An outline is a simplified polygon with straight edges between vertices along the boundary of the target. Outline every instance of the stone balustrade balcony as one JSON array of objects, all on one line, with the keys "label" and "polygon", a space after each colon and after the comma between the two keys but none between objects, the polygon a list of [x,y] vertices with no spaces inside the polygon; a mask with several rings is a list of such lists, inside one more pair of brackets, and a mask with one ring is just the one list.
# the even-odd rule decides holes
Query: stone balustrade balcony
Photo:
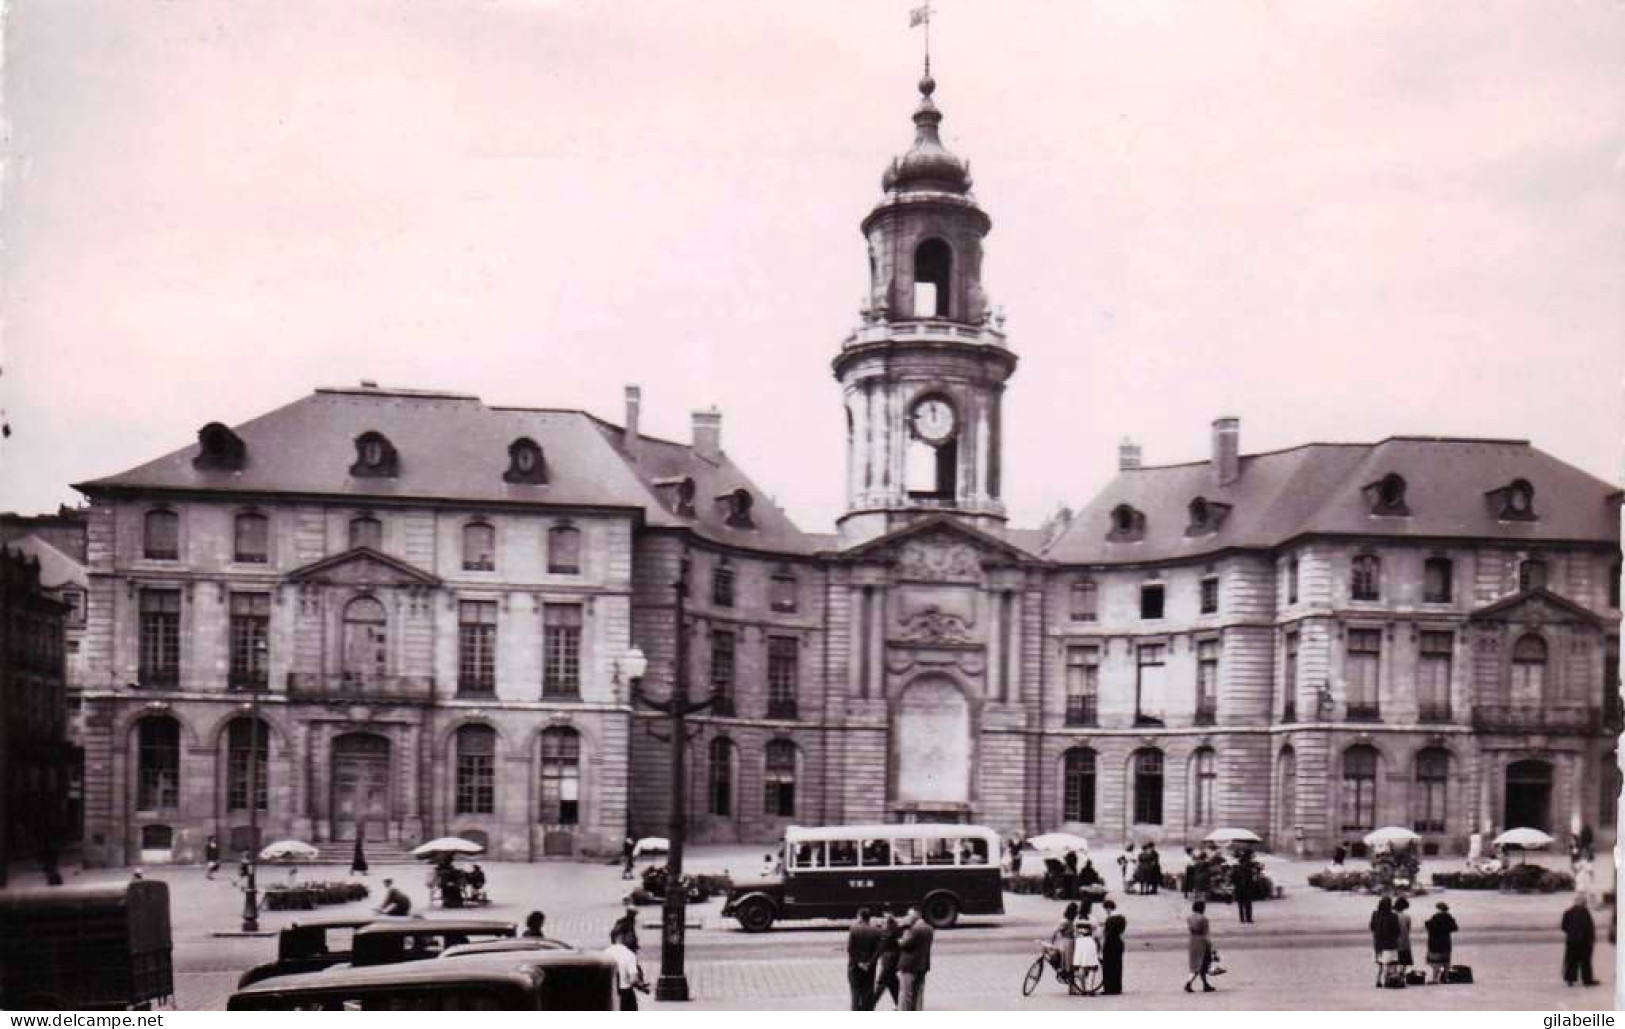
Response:
[{"label": "stone balustrade balcony", "polygon": [[1536,732],[1574,734],[1594,734],[1601,731],[1601,720],[1598,708],[1585,705],[1479,705],[1474,708],[1472,722],[1474,729],[1485,732],[1516,733]]},{"label": "stone balustrade balcony", "polygon": [[433,676],[398,675],[360,676],[343,673],[321,673],[289,672],[287,679],[287,693],[290,700],[309,702],[379,704],[383,703],[424,705],[433,702],[435,680]]}]

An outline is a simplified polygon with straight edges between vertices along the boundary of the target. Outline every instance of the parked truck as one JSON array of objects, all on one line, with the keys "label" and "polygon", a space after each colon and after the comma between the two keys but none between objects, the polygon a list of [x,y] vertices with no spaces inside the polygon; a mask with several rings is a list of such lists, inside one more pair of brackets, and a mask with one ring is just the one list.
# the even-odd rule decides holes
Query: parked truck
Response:
[{"label": "parked truck", "polygon": [[173,997],[172,945],[168,886],[161,881],[144,881],[84,887],[45,887],[15,890],[0,895],[0,1008],[11,1010],[144,1010]]}]

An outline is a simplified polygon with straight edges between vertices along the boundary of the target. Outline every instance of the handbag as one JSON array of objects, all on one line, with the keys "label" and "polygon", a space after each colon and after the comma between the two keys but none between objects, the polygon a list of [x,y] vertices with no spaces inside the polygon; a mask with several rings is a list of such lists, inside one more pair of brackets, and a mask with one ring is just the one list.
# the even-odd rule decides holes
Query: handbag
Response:
[{"label": "handbag", "polygon": [[1211,976],[1217,976],[1226,974],[1227,969],[1223,966],[1221,956],[1216,948],[1210,948],[1208,962],[1207,974]]}]

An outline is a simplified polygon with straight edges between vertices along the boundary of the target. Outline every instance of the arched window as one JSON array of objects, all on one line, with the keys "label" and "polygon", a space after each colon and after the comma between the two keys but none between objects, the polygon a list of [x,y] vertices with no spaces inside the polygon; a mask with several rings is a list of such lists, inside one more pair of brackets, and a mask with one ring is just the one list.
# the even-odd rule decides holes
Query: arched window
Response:
[{"label": "arched window", "polygon": [[382,523],[376,518],[370,515],[362,515],[351,520],[349,524],[349,547],[353,549],[363,547],[382,551]]},{"label": "arched window", "polygon": [[1415,803],[1413,829],[1420,833],[1441,833],[1445,831],[1447,794],[1450,765],[1450,753],[1443,748],[1431,747],[1418,751],[1415,761]]},{"label": "arched window", "polygon": [[360,596],[351,600],[344,609],[342,627],[343,631],[342,674],[346,680],[361,682],[377,680],[387,675],[388,665],[388,644],[387,621],[384,606],[372,596]]},{"label": "arched window", "polygon": [[1095,582],[1089,579],[1082,579],[1073,583],[1071,589],[1070,618],[1075,621],[1095,621],[1098,616],[1098,588]]},{"label": "arched window", "polygon": [[178,543],[179,517],[176,512],[165,509],[157,509],[146,512],[143,525],[143,556],[149,560],[178,560]]},{"label": "arched window", "polygon": [[1546,588],[1548,581],[1548,565],[1542,558],[1532,557],[1521,562],[1519,569],[1519,587],[1520,591]]},{"label": "arched window", "polygon": [[1539,706],[1544,698],[1548,653],[1547,643],[1540,637],[1532,633],[1519,638],[1513,646],[1510,691],[1512,704],[1526,706]]},{"label": "arched window", "polygon": [[238,717],[229,724],[227,732],[227,767],[226,786],[228,811],[247,811],[251,792],[254,805],[260,811],[268,810],[268,791],[270,735],[266,723],[258,718]]},{"label": "arched window", "polygon": [[1209,825],[1215,822],[1215,789],[1217,775],[1215,753],[1211,748],[1204,747],[1197,750],[1192,757],[1192,825]]},{"label": "arched window", "polygon": [[717,737],[709,744],[708,787],[708,810],[711,815],[726,817],[733,815],[733,745],[727,737]]},{"label": "arched window", "polygon": [[1374,828],[1375,822],[1377,775],[1379,760],[1378,752],[1372,747],[1362,744],[1349,747],[1343,755],[1341,810],[1341,830],[1346,831],[1362,831]]},{"label": "arched window", "polygon": [[1442,557],[1434,557],[1426,560],[1424,566],[1424,603],[1450,603],[1452,599],[1453,564],[1450,559]]},{"label": "arched window", "polygon": [[789,740],[777,739],[768,743],[764,756],[764,813],[771,817],[791,818],[795,816],[797,760],[797,747]]},{"label": "arched window", "polygon": [[269,546],[269,519],[263,514],[251,512],[237,514],[234,521],[234,561],[240,563],[264,563],[268,562]]},{"label": "arched window", "polygon": [[581,769],[581,738],[578,731],[568,726],[552,726],[542,732],[541,741],[539,822],[551,825],[577,825],[580,819]]},{"label": "arched window", "polygon": [[735,573],[725,558],[713,569],[711,597],[714,605],[720,607],[733,607],[735,602]]},{"label": "arched window", "polygon": [[161,811],[177,809],[180,753],[180,728],[175,719],[169,716],[156,715],[143,718],[137,724],[137,809],[141,811]]},{"label": "arched window", "polygon": [[575,527],[566,523],[549,528],[547,546],[548,571],[553,574],[579,574],[581,570],[581,531]]},{"label": "arched window", "polygon": [[1090,748],[1078,747],[1067,751],[1064,758],[1063,785],[1063,821],[1090,823],[1095,822],[1096,804],[1097,760],[1095,752]]},{"label": "arched window", "polygon": [[1154,749],[1141,749],[1133,755],[1134,824],[1161,824],[1163,820],[1164,763],[1162,753]]},{"label": "arched window", "polygon": [[1380,560],[1375,554],[1360,554],[1353,559],[1351,570],[1351,599],[1357,601],[1375,601],[1380,599]]},{"label": "arched window", "polygon": [[455,736],[456,759],[455,786],[455,814],[494,814],[496,734],[494,729],[486,725],[470,724],[458,729]]},{"label": "arched window", "polygon": [[462,563],[464,570],[491,571],[495,569],[495,529],[485,522],[471,522],[463,527],[463,559]]},{"label": "arched window", "polygon": [[949,246],[941,239],[927,239],[916,248],[914,263],[914,314],[916,318],[937,317],[950,317],[950,306],[953,256]]}]

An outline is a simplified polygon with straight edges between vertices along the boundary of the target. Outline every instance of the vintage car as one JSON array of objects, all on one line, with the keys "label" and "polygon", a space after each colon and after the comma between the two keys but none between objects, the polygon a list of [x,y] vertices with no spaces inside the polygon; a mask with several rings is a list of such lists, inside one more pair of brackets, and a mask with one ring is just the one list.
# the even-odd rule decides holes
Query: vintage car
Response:
[{"label": "vintage car", "polygon": [[615,961],[603,954],[568,951],[536,951],[521,955],[509,952],[382,966],[333,968],[318,972],[273,978],[238,991],[228,1001],[228,1010],[318,1011],[553,1010],[618,1010]]},{"label": "vintage car", "polygon": [[277,960],[253,967],[241,974],[237,984],[239,989],[271,977],[314,971],[351,962],[351,942],[355,931],[378,920],[376,916],[343,918],[339,917],[294,923],[279,931]]}]

